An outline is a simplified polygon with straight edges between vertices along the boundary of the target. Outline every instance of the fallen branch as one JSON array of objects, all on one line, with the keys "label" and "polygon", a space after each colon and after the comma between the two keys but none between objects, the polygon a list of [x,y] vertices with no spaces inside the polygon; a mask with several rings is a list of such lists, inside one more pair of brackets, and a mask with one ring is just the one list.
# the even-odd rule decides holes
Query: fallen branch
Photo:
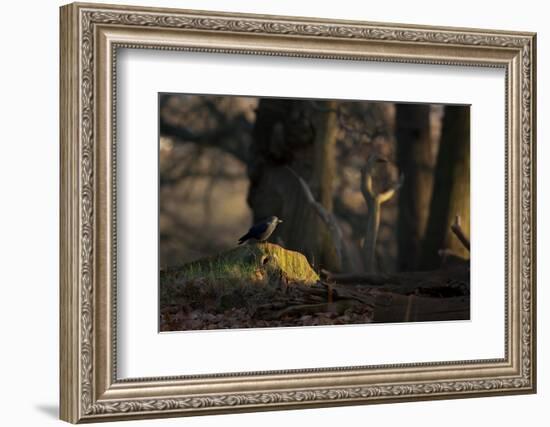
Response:
[{"label": "fallen branch", "polygon": [[330,293],[331,297],[333,301],[328,300],[329,303],[334,301],[345,300],[355,300],[363,304],[370,305],[375,304],[375,298],[371,293],[370,289],[355,289],[350,287],[346,285],[342,285],[333,283],[321,282],[327,289]]},{"label": "fallen branch", "polygon": [[365,273],[343,274],[332,273],[325,270],[321,272],[327,282],[329,281],[337,293],[339,288],[346,286],[362,287],[370,289],[375,289],[386,292],[393,292],[398,294],[461,295],[469,294],[469,273],[467,265],[454,265],[444,269],[429,271],[398,273],[389,274],[379,273]]},{"label": "fallen branch", "polygon": [[290,306],[269,315],[271,319],[281,318],[285,316],[291,316],[312,314],[324,312],[331,312],[337,315],[342,315],[348,309],[357,307],[360,303],[354,300],[340,300],[334,303],[312,304]]},{"label": "fallen branch", "polygon": [[373,311],[373,319],[375,323],[400,322],[436,321],[447,320],[466,320],[470,319],[470,296],[463,296],[447,298],[438,298],[435,304],[433,298],[411,295],[385,294],[380,296],[381,300],[380,303],[375,305]]}]

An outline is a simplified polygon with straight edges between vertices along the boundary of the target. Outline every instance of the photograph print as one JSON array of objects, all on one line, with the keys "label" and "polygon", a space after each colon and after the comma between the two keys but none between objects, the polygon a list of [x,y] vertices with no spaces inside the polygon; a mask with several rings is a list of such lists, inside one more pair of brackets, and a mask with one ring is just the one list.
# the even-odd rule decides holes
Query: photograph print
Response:
[{"label": "photograph print", "polygon": [[160,332],[277,327],[306,327],[378,323],[470,320],[470,106],[361,100],[304,99],[168,93],[159,93],[159,328]]}]

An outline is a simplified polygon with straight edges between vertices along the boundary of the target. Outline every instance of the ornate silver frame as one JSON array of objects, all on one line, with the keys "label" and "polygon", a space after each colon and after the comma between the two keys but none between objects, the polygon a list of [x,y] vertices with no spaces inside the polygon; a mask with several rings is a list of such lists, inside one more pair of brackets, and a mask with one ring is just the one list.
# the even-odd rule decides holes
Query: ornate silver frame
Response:
[{"label": "ornate silver frame", "polygon": [[[61,185],[60,346],[61,419],[74,423],[82,422],[296,408],[527,393],[535,392],[536,377],[535,304],[536,233],[535,136],[535,33],[526,33],[343,21],[89,4],[73,4],[61,7],[61,81],[60,85]],[[504,359],[301,370],[183,377],[116,380],[116,259],[115,158],[114,154],[116,83],[115,67],[117,47],[341,59],[500,67],[506,70],[506,270],[506,334]]]}]

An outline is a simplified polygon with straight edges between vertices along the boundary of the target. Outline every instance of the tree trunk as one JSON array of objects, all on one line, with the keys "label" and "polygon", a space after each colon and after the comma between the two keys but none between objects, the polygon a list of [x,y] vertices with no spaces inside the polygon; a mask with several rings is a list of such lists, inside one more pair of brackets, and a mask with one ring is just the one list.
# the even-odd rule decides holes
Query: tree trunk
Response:
[{"label": "tree trunk", "polygon": [[400,171],[405,177],[399,196],[398,241],[398,271],[409,271],[417,269],[420,258],[421,246],[425,232],[429,213],[433,182],[434,157],[432,153],[432,144],[430,136],[430,106],[423,104],[396,104],[395,132],[397,147],[397,164]]},{"label": "tree trunk", "polygon": [[325,266],[339,271],[342,267],[335,252],[330,232],[305,197],[299,182],[288,168],[289,167],[307,183],[315,198],[328,212],[332,212],[332,205],[334,173],[334,149],[338,128],[335,110],[336,102],[320,102],[316,103],[284,99],[261,99],[258,107],[249,166],[250,187],[248,197],[248,202],[254,214],[255,221],[275,214],[284,220],[269,240],[282,244],[288,249],[295,250],[305,254],[311,264],[315,266]]},{"label": "tree trunk", "polygon": [[[333,204],[335,172],[336,166],[335,147],[339,128],[336,110],[338,106],[337,101],[326,101],[316,112],[314,119],[315,134],[314,143],[314,159],[312,183],[313,191],[319,195],[317,199],[327,212],[333,212]],[[335,249],[336,242],[333,242],[332,234],[325,223],[324,224],[317,215],[314,233],[317,232],[320,246],[319,260],[322,265],[330,265],[341,270],[342,266],[341,253],[339,258]]]},{"label": "tree trunk", "polygon": [[454,222],[456,214],[460,216],[464,232],[470,236],[470,108],[463,106],[446,106],[443,121],[441,139],[434,180],[433,196],[431,201],[429,219],[423,246],[421,268],[426,269],[437,268],[440,264],[438,250],[443,249],[450,249],[453,253],[468,258],[469,254],[467,250],[451,231],[451,226]]}]

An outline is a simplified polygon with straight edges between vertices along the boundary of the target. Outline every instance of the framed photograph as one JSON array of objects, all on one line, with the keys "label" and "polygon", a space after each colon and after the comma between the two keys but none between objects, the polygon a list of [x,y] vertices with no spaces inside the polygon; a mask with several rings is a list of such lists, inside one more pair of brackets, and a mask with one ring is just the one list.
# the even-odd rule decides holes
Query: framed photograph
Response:
[{"label": "framed photograph", "polygon": [[60,352],[61,418],[72,423],[527,393],[536,391],[536,332],[535,33],[433,27],[76,3],[61,7],[60,133],[61,137],[61,215]]}]

